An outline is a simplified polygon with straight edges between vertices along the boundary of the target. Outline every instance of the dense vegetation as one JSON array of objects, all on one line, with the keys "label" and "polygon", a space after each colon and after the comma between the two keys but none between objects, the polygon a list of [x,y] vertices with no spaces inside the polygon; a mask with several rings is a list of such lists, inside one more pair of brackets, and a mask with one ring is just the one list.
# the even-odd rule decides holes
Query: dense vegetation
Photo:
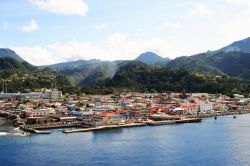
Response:
[{"label": "dense vegetation", "polygon": [[9,57],[3,57],[5,58],[0,58],[0,91],[15,92],[26,92],[35,91],[36,89],[47,88],[54,88],[56,87],[64,92],[73,91],[74,86],[73,85],[66,76],[58,75],[58,74],[50,69],[46,68],[42,70],[39,70],[35,67],[26,62],[21,62]]},{"label": "dense vegetation", "polygon": [[24,92],[35,91],[42,88],[57,88],[63,92],[72,93],[109,94],[124,91],[151,92],[196,92],[219,93],[230,95],[237,93],[249,95],[250,89],[250,81],[241,79],[250,79],[250,53],[236,52],[227,52],[228,50],[243,50],[247,51],[247,46],[250,42],[250,37],[248,42],[236,42],[220,50],[216,51],[199,54],[188,57],[180,57],[173,60],[165,59],[151,52],[143,53],[137,59],[140,61],[118,61],[112,62],[108,61],[92,60],[87,61],[83,60],[61,63],[48,66],[43,66],[38,68],[22,60],[14,51],[7,49],[0,49],[0,89],[7,88],[8,92]]},{"label": "dense vegetation", "polygon": [[192,56],[188,57],[180,57],[165,64],[166,67],[177,68],[184,68],[190,71],[195,71],[212,74],[221,75],[225,75],[233,77],[243,78],[246,79],[250,79],[250,53],[232,52],[219,52],[215,53],[211,52],[207,52],[209,53],[205,53]]},{"label": "dense vegetation", "polygon": [[183,92],[181,91],[190,92],[199,92],[216,93],[220,93],[230,95],[237,93],[248,95],[250,91],[250,82],[231,78],[226,76],[216,76],[206,75],[194,72],[192,73],[184,69],[173,69],[158,67],[153,67],[137,61],[133,61],[129,62],[126,62],[120,65],[119,71],[115,74],[114,78],[106,82],[94,87],[86,87],[82,88],[82,91],[88,93],[108,93],[120,91],[127,91],[150,92]]},{"label": "dense vegetation", "polygon": [[13,58],[14,59],[20,62],[24,62],[24,60],[17,54],[12,50],[7,48],[0,48],[0,58],[7,57]]},{"label": "dense vegetation", "polygon": [[93,86],[97,84],[99,82],[108,79],[112,78],[117,70],[117,64],[114,62],[105,62],[95,61],[98,63],[86,63],[83,65],[82,65],[75,67],[68,67],[57,71],[59,73],[66,76],[70,78],[75,85],[84,86]]}]

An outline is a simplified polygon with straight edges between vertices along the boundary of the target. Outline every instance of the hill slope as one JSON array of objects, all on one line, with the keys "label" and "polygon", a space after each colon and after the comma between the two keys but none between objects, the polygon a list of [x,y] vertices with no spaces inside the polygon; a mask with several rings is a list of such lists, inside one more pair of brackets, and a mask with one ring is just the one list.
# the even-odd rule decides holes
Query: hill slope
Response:
[{"label": "hill slope", "polygon": [[196,92],[219,93],[231,95],[234,93],[239,93],[248,94],[250,90],[250,81],[241,81],[237,79],[233,79],[228,77],[219,77],[213,76],[203,75],[199,73],[191,73],[186,70],[182,69],[172,69],[160,67],[150,66],[143,63],[139,61],[130,61],[119,65],[119,68],[113,79],[107,81],[107,82],[94,87],[86,87],[82,88],[82,91],[88,93],[113,93],[117,91],[126,91],[149,92],[171,92],[169,91],[177,92],[181,92],[185,89],[185,92]]},{"label": "hill slope", "polygon": [[229,45],[225,47],[218,50],[218,52],[239,52],[246,53],[250,53],[250,37],[245,39],[237,41],[236,41]]},{"label": "hill slope", "polygon": [[250,69],[250,53],[230,52],[218,52],[214,54],[208,53],[206,53],[200,54],[188,57],[180,57],[165,64],[166,67],[179,68],[184,68],[190,71],[197,71],[209,74],[223,75],[227,75],[233,77],[237,77],[246,79],[250,79],[250,73],[249,75]]},{"label": "hill slope", "polygon": [[165,59],[162,57],[152,52],[146,52],[138,56],[135,60],[140,61],[147,64],[155,64],[161,62],[170,60],[169,58],[165,58]]},{"label": "hill slope", "polygon": [[14,59],[20,62],[24,62],[24,60],[17,54],[12,50],[7,48],[8,49],[2,48],[0,50],[0,58],[7,57],[13,58]]}]

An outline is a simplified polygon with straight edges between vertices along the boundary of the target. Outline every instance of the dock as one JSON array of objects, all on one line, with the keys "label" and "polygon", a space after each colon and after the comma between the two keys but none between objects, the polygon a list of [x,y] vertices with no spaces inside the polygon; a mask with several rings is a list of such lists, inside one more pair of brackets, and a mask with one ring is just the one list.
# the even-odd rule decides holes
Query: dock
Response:
[{"label": "dock", "polygon": [[46,131],[38,130],[30,128],[24,128],[23,130],[31,133],[38,134],[49,134],[52,132],[50,131]]},{"label": "dock", "polygon": [[156,121],[146,122],[147,125],[152,126],[165,125],[170,124],[174,124],[177,122],[174,120],[166,120],[162,121]]},{"label": "dock", "polygon": [[118,128],[124,128],[135,127],[139,127],[146,126],[146,123],[132,123],[132,124],[116,125],[111,125],[103,126],[93,127],[80,129],[68,130],[64,130],[63,133],[69,133],[84,132],[94,131],[101,130],[113,129]]},{"label": "dock", "polygon": [[63,133],[69,133],[86,132],[95,131],[99,130],[103,130],[119,128],[137,127],[148,126],[146,125],[151,126],[166,125],[171,124],[188,123],[197,123],[201,122],[202,119],[200,118],[189,118],[191,119],[174,120],[156,121],[147,122],[139,123],[135,123],[120,125],[113,125],[101,126],[86,128],[79,129],[67,130],[63,130]]},{"label": "dock", "polygon": [[189,119],[173,120],[156,121],[154,121],[146,122],[147,125],[152,126],[164,125],[173,124],[188,123],[198,123],[202,121],[202,119],[200,118],[189,118]]},{"label": "dock", "polygon": [[73,123],[64,123],[66,124],[61,123],[45,124],[28,125],[27,124],[26,128],[39,129],[51,129],[62,128],[77,127],[81,127],[81,122],[77,122]]},{"label": "dock", "polygon": [[176,123],[198,123],[202,121],[202,119],[200,118],[192,118],[188,119],[176,120]]}]

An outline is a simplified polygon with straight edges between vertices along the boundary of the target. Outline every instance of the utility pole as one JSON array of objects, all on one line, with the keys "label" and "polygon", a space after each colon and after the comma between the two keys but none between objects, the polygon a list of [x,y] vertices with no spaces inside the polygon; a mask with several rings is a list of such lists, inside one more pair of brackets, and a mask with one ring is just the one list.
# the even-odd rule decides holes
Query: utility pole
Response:
[{"label": "utility pole", "polygon": [[4,93],[7,93],[7,89],[8,83],[7,82],[5,83],[6,87],[5,85],[6,92]]},{"label": "utility pole", "polygon": [[3,81],[3,91],[2,91],[4,94],[5,87],[5,83]]}]

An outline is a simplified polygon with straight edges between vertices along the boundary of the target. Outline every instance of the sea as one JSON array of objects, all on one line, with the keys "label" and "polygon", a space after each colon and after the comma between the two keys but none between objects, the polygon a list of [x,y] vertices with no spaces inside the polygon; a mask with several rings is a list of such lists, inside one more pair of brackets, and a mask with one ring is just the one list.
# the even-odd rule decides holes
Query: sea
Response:
[{"label": "sea", "polygon": [[202,123],[177,124],[158,126],[149,126],[132,128],[114,129],[99,131],[82,133],[64,134],[61,129],[56,129],[49,135],[24,134],[16,128],[10,126],[10,122],[0,118],[0,166],[72,166],[161,166],[250,166],[250,114],[245,115],[238,115],[235,119],[231,116],[221,116],[216,119],[212,118],[203,119]]}]

